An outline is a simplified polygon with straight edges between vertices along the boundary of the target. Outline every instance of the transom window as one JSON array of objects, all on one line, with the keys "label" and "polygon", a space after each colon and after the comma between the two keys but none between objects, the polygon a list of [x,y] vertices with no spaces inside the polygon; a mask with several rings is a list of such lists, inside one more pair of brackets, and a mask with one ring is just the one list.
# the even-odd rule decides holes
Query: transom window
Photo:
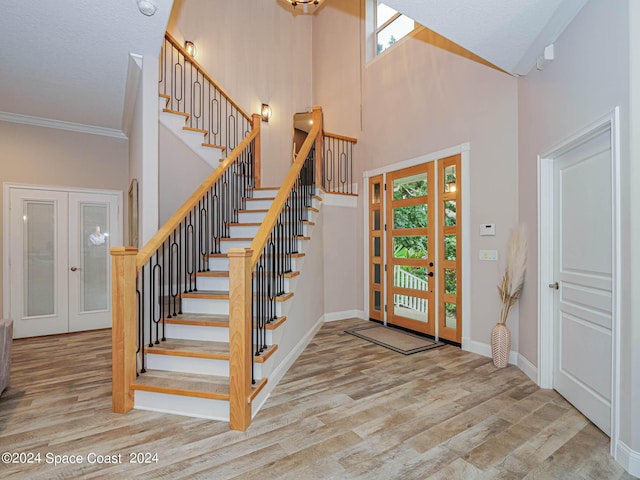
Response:
[{"label": "transom window", "polygon": [[378,55],[390,47],[399,40],[410,33],[417,27],[417,23],[412,19],[400,13],[383,3],[376,0],[374,0],[375,30],[375,40],[376,46],[374,55]]}]

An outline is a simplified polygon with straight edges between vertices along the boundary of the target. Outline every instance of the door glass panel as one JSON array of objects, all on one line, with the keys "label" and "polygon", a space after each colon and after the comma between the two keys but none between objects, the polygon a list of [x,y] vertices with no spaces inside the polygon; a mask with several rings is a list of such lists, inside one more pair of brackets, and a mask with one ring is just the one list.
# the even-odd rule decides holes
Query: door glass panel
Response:
[{"label": "door glass panel", "polygon": [[422,204],[420,205],[415,205],[397,208],[393,208],[393,229],[412,228],[424,228],[428,226],[427,215],[427,205]]},{"label": "door glass panel", "polygon": [[456,165],[452,165],[444,168],[444,193],[457,192],[457,184]]},{"label": "door glass panel", "polygon": [[372,214],[373,218],[373,230],[378,232],[381,228],[381,211],[379,210],[373,210]]},{"label": "door glass panel", "polygon": [[373,264],[374,274],[374,278],[373,280],[375,284],[380,284],[381,282],[381,265],[379,264]]},{"label": "door glass panel", "polygon": [[419,197],[426,196],[428,192],[427,185],[427,173],[420,173],[415,175],[399,178],[393,180],[393,200]]},{"label": "door glass panel", "polygon": [[371,198],[372,200],[372,204],[379,204],[380,202],[381,185],[380,183],[377,183],[373,184],[373,190]]},{"label": "door glass panel", "polygon": [[381,295],[380,291],[375,290],[373,291],[374,297],[374,310],[379,311],[381,310]]},{"label": "door glass panel", "polygon": [[428,272],[426,268],[418,267],[402,266],[396,265],[394,268],[394,285],[395,287],[412,289],[426,291],[428,290]]},{"label": "door glass panel", "polygon": [[428,256],[428,238],[425,236],[393,236],[393,254],[394,258],[426,259]]},{"label": "door glass panel", "polygon": [[447,303],[445,301],[445,324],[446,328],[455,329],[457,324],[457,308],[455,304]]},{"label": "door glass panel", "polygon": [[80,311],[86,312],[107,309],[108,285],[108,263],[109,259],[108,250],[109,241],[108,222],[108,205],[92,204],[83,204],[81,206],[81,227],[80,231],[83,237],[79,243],[81,247],[81,258],[82,264],[80,268],[81,284],[81,306]]},{"label": "door glass panel", "polygon": [[457,240],[456,235],[445,235],[444,241],[445,245],[445,260],[456,260],[456,248]]},{"label": "door glass panel", "polygon": [[450,201],[444,201],[444,217],[445,215],[444,224],[446,226],[455,226],[457,222],[456,221],[457,214],[456,207],[456,203],[455,199]]},{"label": "door glass panel", "polygon": [[397,315],[414,320],[426,323],[428,322],[428,300],[423,298],[418,298],[413,296],[397,294],[394,294],[394,315]]},{"label": "door glass panel", "polygon": [[380,254],[381,248],[381,237],[373,237],[373,246],[374,244],[373,252],[374,250],[373,256],[375,257],[379,257],[382,255]]},{"label": "door glass panel", "polygon": [[455,295],[457,291],[456,278],[456,270],[444,269],[445,290],[444,294]]},{"label": "door glass panel", "polygon": [[23,203],[24,275],[23,296],[24,306],[23,311],[26,317],[49,315],[55,314],[55,295],[56,283],[55,279],[56,265],[56,255],[55,206],[54,202],[43,202],[27,201]]}]

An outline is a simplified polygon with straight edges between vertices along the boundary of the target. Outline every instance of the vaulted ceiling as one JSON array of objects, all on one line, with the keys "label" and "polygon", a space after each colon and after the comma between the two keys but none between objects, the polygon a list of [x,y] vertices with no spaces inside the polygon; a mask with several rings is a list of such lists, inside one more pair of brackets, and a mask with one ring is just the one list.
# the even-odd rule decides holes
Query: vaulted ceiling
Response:
[{"label": "vaulted ceiling", "polygon": [[381,0],[388,5],[412,18],[416,21],[513,75],[526,75],[535,67],[537,57],[542,55],[546,46],[553,43],[586,3],[589,0]]},{"label": "vaulted ceiling", "polygon": [[[130,53],[157,56],[171,11],[173,0],[151,0],[158,8],[154,16],[144,16],[138,9],[137,0],[82,1],[0,0],[0,120],[14,121],[38,124],[38,120],[55,120],[60,125],[86,125],[96,128],[97,132],[122,136],[126,79]],[[552,43],[588,0],[384,0],[388,5],[406,14],[422,24],[512,74],[528,74],[546,45]]]}]

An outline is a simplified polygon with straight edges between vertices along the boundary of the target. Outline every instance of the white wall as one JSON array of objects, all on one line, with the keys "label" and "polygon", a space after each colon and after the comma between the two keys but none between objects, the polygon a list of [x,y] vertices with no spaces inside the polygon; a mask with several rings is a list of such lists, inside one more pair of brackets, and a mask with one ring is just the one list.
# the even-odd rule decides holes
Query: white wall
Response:
[{"label": "white wall", "polygon": [[[0,182],[6,182],[65,187],[75,187],[119,190],[124,192],[128,191],[128,141],[123,139],[6,122],[0,122]],[[125,193],[123,209],[127,209],[127,197]],[[0,221],[0,238],[2,238],[2,225]],[[2,269],[2,255],[0,255],[0,269]],[[4,308],[0,297],[0,311]],[[0,211],[2,211],[2,198],[0,198]],[[0,292],[2,289],[2,280],[0,276]]]},{"label": "white wall", "polygon": [[[328,0],[314,21],[314,78],[323,85],[314,89],[314,101],[324,107],[326,129],[332,131],[334,120],[349,135],[358,136],[358,155],[356,161],[360,172],[382,167],[469,142],[471,146],[471,179],[462,179],[470,184],[471,212],[471,269],[462,275],[470,276],[470,340],[487,344],[499,312],[499,301],[497,295],[498,270],[495,262],[479,262],[478,257],[479,249],[495,249],[504,254],[509,229],[517,224],[517,83],[515,79],[500,72],[462,58],[428,44],[421,37],[404,39],[386,53],[364,67],[362,74],[362,90],[360,94],[360,76],[347,68],[342,76],[342,66],[361,61],[360,49],[349,48],[350,44],[362,45],[360,37],[362,24],[359,0],[344,1]],[[357,305],[362,305],[364,281],[361,262],[352,292]],[[497,223],[496,237],[478,237],[479,225],[486,222]],[[354,241],[359,252],[364,244],[362,225],[364,209],[358,208],[359,224]],[[516,311],[509,320],[514,346],[518,346],[518,324]],[[325,271],[329,271],[331,262],[340,263],[342,258],[331,253]],[[320,82],[327,75],[339,75],[339,81]],[[362,131],[358,133],[359,126],[358,117],[362,98]],[[346,96],[340,92],[342,87],[350,93]],[[332,32],[322,36],[317,32]]]},{"label": "white wall", "polygon": [[262,177],[264,186],[277,186],[284,178],[291,162],[293,114],[311,108],[311,17],[300,15],[294,17],[289,10],[274,1],[256,0],[231,1],[223,0],[176,0],[167,30],[179,41],[188,39],[196,43],[198,50],[197,60],[231,97],[249,114],[258,113],[262,103],[270,104],[273,114],[269,124],[262,123],[261,139],[262,153]]},{"label": "white wall", "polygon": [[[622,324],[621,332],[622,343],[621,362],[622,372],[621,439],[631,448],[640,451],[640,404],[638,388],[640,369],[631,341],[637,328],[633,326],[630,307],[632,292],[631,276],[630,263],[631,247],[629,226],[631,210],[630,195],[630,138],[629,119],[630,113],[629,60],[630,56],[629,9],[630,0],[590,0],[555,44],[555,59],[540,72],[535,70],[518,80],[520,141],[519,156],[519,209],[521,219],[530,225],[529,241],[532,252],[528,265],[529,273],[537,276],[537,196],[536,173],[537,157],[613,110],[616,106],[620,106],[621,148],[622,245]],[[520,304],[520,351],[532,364],[537,365],[537,330],[538,326],[537,287],[536,282],[527,282]]]},{"label": "white wall", "polygon": [[213,168],[188,147],[170,130],[160,124],[159,133],[159,223],[162,226],[203,182],[213,171]]}]

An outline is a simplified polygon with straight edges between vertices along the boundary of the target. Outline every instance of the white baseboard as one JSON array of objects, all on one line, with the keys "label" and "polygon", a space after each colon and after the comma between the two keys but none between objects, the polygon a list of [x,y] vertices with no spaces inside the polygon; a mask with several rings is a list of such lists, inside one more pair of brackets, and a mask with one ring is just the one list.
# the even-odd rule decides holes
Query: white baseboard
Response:
[{"label": "white baseboard", "polygon": [[325,316],[323,315],[317,320],[313,326],[301,340],[296,345],[276,368],[269,375],[267,384],[262,392],[258,396],[253,404],[252,417],[256,415],[269,397],[271,392],[290,368],[298,357],[304,350],[325,322]]},{"label": "white baseboard", "polygon": [[537,384],[537,379],[538,371],[537,367],[533,365],[530,361],[520,354],[518,353],[517,365],[533,382]]},{"label": "white baseboard", "polygon": [[640,452],[634,451],[623,442],[619,440],[616,451],[616,461],[630,474],[637,477],[640,477]]},{"label": "white baseboard", "polygon": [[364,311],[360,310],[348,310],[348,311],[325,313],[324,318],[324,322],[330,322],[348,319],[355,318],[361,319],[363,320],[367,320],[366,316]]},{"label": "white baseboard", "polygon": [[[492,359],[491,345],[486,343],[480,342],[473,340],[463,340],[462,348],[467,351],[481,355]],[[514,365],[518,366],[518,353],[512,350],[510,351],[508,363]]]}]

